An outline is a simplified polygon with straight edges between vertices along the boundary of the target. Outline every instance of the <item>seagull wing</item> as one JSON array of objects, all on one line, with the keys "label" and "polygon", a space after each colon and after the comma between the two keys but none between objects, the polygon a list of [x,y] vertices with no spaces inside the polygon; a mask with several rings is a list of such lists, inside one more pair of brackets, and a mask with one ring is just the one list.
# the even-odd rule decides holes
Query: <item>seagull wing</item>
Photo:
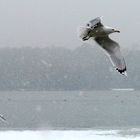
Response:
[{"label": "seagull wing", "polygon": [[7,121],[3,115],[4,114],[0,114],[0,118],[2,121],[7,122]]},{"label": "seagull wing", "polygon": [[119,44],[111,39],[106,35],[107,36],[98,37],[94,38],[95,41],[105,50],[106,50],[107,53],[113,65],[119,73],[124,74],[122,75],[127,75],[126,70],[126,66],[125,61],[120,51],[120,47]]},{"label": "seagull wing", "polygon": [[97,27],[100,27],[104,25],[101,23],[101,19],[102,18],[98,17],[94,19],[89,21],[88,25],[87,23],[88,27],[89,27],[93,29]]}]

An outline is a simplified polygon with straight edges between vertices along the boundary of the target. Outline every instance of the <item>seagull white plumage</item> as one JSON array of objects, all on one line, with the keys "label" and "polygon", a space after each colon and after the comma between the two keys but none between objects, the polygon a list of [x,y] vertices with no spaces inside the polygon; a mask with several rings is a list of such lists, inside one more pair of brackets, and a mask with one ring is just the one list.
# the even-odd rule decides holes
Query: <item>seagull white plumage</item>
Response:
[{"label": "seagull white plumage", "polygon": [[80,35],[79,37],[83,40],[81,41],[85,41],[91,38],[93,38],[97,44],[101,46],[107,53],[113,65],[118,72],[123,75],[127,76],[127,72],[125,61],[120,51],[120,47],[119,44],[111,39],[110,39],[109,35],[112,33],[116,33],[114,32],[120,33],[120,31],[113,28],[104,26],[101,22],[101,18],[99,17],[96,18],[88,22],[85,27],[80,28]]}]

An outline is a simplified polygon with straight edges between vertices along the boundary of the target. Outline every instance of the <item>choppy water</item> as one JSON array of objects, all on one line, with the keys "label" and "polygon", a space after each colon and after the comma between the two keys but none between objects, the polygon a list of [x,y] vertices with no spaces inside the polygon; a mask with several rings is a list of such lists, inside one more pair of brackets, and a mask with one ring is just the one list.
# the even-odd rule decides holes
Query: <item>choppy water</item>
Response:
[{"label": "choppy water", "polygon": [[140,92],[138,91],[79,91],[75,91],[71,92],[0,92],[0,113],[3,114],[7,122],[0,120],[0,130],[28,130],[35,129],[39,130],[58,129],[68,129],[72,130],[81,129],[92,129],[90,130],[101,128],[105,129],[138,128],[140,127]]}]

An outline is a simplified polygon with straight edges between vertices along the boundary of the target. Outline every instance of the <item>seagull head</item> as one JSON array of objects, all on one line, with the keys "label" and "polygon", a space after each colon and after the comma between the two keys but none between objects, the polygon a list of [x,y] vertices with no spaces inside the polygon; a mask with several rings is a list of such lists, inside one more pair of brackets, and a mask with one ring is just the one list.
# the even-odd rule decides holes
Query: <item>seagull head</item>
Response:
[{"label": "seagull head", "polygon": [[104,30],[106,33],[107,34],[116,33],[114,32],[119,33],[120,33],[120,31],[116,29],[111,27],[106,26],[105,25]]}]

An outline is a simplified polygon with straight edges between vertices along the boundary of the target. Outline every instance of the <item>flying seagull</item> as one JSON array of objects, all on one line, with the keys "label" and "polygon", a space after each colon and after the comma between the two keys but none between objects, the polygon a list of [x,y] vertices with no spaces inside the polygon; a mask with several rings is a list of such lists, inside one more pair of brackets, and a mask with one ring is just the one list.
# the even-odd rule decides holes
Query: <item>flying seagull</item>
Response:
[{"label": "flying seagull", "polygon": [[5,122],[7,122],[7,121],[2,113],[1,115],[0,113],[0,119]]},{"label": "flying seagull", "polygon": [[120,31],[113,28],[104,26],[101,22],[101,18],[99,17],[96,18],[88,22],[85,27],[81,27],[80,30],[80,36],[79,36],[82,41],[86,41],[90,39],[91,38],[95,40],[95,42],[105,50],[111,61],[116,70],[121,74],[127,76],[127,72],[125,61],[120,51],[120,47],[118,43],[111,39],[109,36],[112,33],[120,33]]}]

